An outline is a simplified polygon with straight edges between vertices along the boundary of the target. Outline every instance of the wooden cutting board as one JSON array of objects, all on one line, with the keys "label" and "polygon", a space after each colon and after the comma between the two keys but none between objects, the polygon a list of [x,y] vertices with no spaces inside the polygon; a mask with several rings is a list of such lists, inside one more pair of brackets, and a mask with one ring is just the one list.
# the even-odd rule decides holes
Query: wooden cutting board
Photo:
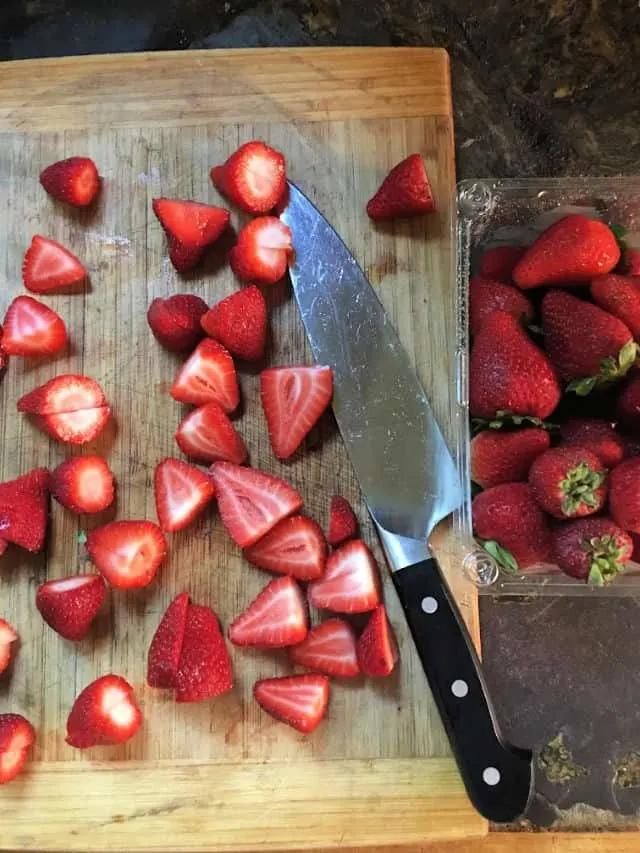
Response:
[{"label": "wooden cutting board", "polygon": [[[162,350],[149,333],[144,312],[153,297],[187,290],[212,303],[238,288],[222,254],[183,280],[170,268],[163,232],[152,213],[150,200],[159,195],[222,204],[208,173],[243,141],[261,137],[285,153],[290,175],[326,213],[359,259],[389,312],[429,394],[442,427],[452,442],[455,325],[452,235],[454,165],[449,68],[447,53],[429,49],[300,49],[141,54],[18,62],[0,64],[0,316],[21,289],[22,253],[36,232],[63,242],[87,264],[92,286],[85,295],[53,295],[45,299],[66,321],[72,341],[71,351],[54,360],[12,360],[0,391],[0,482],[42,465],[52,468],[75,450],[53,443],[15,411],[18,396],[61,372],[86,373],[101,382],[114,410],[113,422],[92,449],[106,455],[118,479],[118,506],[97,517],[75,517],[54,503],[47,552],[34,557],[12,548],[0,561],[0,613],[18,627],[22,640],[13,673],[0,684],[0,710],[25,713],[39,731],[31,771],[0,791],[0,850],[276,850],[406,845],[484,835],[487,826],[469,805],[385,568],[386,599],[401,647],[401,665],[388,681],[333,685],[329,719],[307,739],[262,714],[250,697],[255,678],[289,672],[286,655],[233,649],[237,686],[231,694],[212,702],[182,707],[145,684],[146,649],[164,609],[177,592],[187,588],[194,601],[214,606],[225,626],[263,588],[269,577],[245,563],[226,535],[214,509],[188,530],[171,537],[169,557],[153,587],[134,593],[114,592],[91,637],[75,647],[46,628],[33,606],[38,583],[88,568],[77,534],[114,518],[154,518],[153,468],[165,455],[180,455],[172,438],[183,411],[167,394],[180,359]],[[329,496],[342,493],[357,507],[365,537],[383,560],[335,425],[328,415],[297,458],[283,465],[271,455],[259,403],[257,370],[241,370],[243,413],[237,424],[250,449],[252,464],[287,478],[304,494],[307,511],[326,525]],[[145,715],[144,729],[126,746],[80,753],[64,743],[65,721],[75,695],[92,680],[112,670],[132,681]],[[420,220],[375,229],[364,214],[365,203],[390,167],[414,150],[423,153],[432,179],[439,213]],[[85,153],[97,161],[105,184],[97,209],[80,213],[52,203],[39,186],[36,176],[50,161]],[[312,362],[294,300],[284,286],[272,293],[270,365]],[[477,616],[473,592],[462,582],[458,562],[448,561],[449,581],[477,640]],[[445,533],[438,544],[444,560],[454,547]]]}]

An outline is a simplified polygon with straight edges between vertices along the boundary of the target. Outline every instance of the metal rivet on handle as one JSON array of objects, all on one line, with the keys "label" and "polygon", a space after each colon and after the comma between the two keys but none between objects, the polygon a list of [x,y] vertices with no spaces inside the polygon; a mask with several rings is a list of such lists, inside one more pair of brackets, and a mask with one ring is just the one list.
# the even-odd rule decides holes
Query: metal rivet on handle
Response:
[{"label": "metal rivet on handle", "polygon": [[484,783],[490,786],[496,786],[500,781],[501,775],[498,769],[494,767],[488,767],[483,770],[482,776]]},{"label": "metal rivet on handle", "polygon": [[468,694],[469,690],[467,683],[463,679],[458,679],[453,682],[451,686],[451,691],[455,697],[460,698],[464,698]]},{"label": "metal rivet on handle", "polygon": [[428,597],[423,598],[421,604],[421,608],[425,613],[430,615],[436,612],[438,608],[438,603],[436,599],[430,596],[426,596]]}]

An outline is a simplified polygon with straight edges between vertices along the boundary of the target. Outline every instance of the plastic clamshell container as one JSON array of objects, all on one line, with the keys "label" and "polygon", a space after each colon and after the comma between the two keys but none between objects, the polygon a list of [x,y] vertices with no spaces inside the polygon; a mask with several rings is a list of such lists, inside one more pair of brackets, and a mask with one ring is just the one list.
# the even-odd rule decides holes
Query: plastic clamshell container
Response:
[{"label": "plastic clamshell container", "polygon": [[598,588],[564,575],[556,566],[546,564],[528,568],[524,573],[510,574],[499,568],[491,557],[473,539],[471,516],[470,441],[471,435],[468,407],[468,379],[469,343],[467,310],[469,281],[477,271],[479,256],[488,249],[503,245],[526,245],[556,220],[570,213],[578,213],[626,228],[625,242],[629,248],[640,249],[640,177],[613,178],[467,180],[459,183],[457,189],[456,255],[457,307],[458,316],[456,348],[457,386],[459,411],[455,420],[458,426],[457,462],[465,493],[465,501],[454,517],[454,531],[464,554],[462,561],[464,572],[481,593],[496,595],[637,595],[640,591],[640,565],[633,563],[611,584]]}]

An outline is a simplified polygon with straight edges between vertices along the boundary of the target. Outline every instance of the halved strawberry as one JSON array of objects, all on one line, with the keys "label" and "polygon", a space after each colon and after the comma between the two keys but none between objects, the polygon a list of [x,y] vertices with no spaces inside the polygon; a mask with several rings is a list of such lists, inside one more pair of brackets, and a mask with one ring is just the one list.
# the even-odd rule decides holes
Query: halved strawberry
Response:
[{"label": "halved strawberry", "polygon": [[177,352],[192,350],[204,338],[204,332],[200,323],[202,317],[207,313],[208,307],[205,301],[196,295],[188,294],[176,294],[166,298],[156,298],[151,302],[147,314],[147,320],[152,332],[161,345],[170,351]]},{"label": "halved strawberry", "polygon": [[56,290],[69,289],[75,289],[87,279],[87,271],[77,257],[59,243],[36,234],[24,256],[22,268],[22,275],[24,284],[27,289],[36,293],[45,293]]},{"label": "halved strawberry", "polygon": [[96,567],[109,583],[115,587],[124,589],[144,587],[152,581],[167,552],[167,542],[160,528],[155,523],[148,521],[114,521],[93,530],[87,534],[86,548],[90,558]]},{"label": "halved strawberry", "polygon": [[379,573],[375,558],[363,540],[357,539],[345,543],[328,557],[323,577],[309,584],[308,591],[309,602],[316,607],[342,613],[359,613],[373,610],[379,605],[381,598]]},{"label": "halved strawberry", "polygon": [[19,412],[39,415],[62,414],[103,407],[108,405],[103,390],[96,381],[86,376],[71,374],[66,374],[55,377],[18,399],[17,408]]},{"label": "halved strawberry", "polygon": [[239,233],[236,244],[232,249],[230,255],[230,264],[234,273],[241,281],[254,284],[271,285],[280,280],[286,273],[289,257],[293,252],[291,231],[279,218],[266,216],[256,218],[247,224]]},{"label": "halved strawberry", "polygon": [[152,204],[154,212],[165,230],[169,241],[171,262],[178,271],[185,271],[196,265],[207,247],[217,240],[229,223],[229,210],[191,201],[158,198],[153,200]]},{"label": "halved strawberry", "polygon": [[109,418],[110,409],[107,405],[101,407],[60,414],[51,414],[33,417],[33,423],[39,428],[53,438],[62,442],[77,445],[82,445],[90,442],[97,438],[103,430]]},{"label": "halved strawberry", "polygon": [[200,343],[181,368],[175,378],[170,393],[177,402],[189,403],[199,406],[214,401],[220,404],[226,412],[232,412],[239,404],[239,391],[236,372],[232,357],[224,347],[212,339],[207,338]]},{"label": "halved strawberry", "polygon": [[12,481],[0,484],[0,534],[3,541],[14,543],[31,552],[38,552],[44,544],[49,508],[49,493],[50,475],[46,468],[38,468]]},{"label": "halved strawberry", "polygon": [[29,356],[46,355],[61,351],[66,347],[68,338],[64,322],[53,310],[29,296],[17,296],[8,307],[3,324],[3,350],[9,355]]},{"label": "halved strawberry", "polygon": [[384,606],[380,604],[372,614],[357,644],[357,656],[362,672],[371,677],[384,677],[389,675],[392,671],[398,658],[398,646],[392,628],[388,620]]},{"label": "halved strawberry", "polygon": [[326,559],[327,547],[322,530],[318,524],[311,518],[299,515],[295,515],[282,520],[264,536],[244,551],[245,557],[253,564],[263,569],[281,574],[288,575],[301,581],[307,581],[319,578],[323,573]]},{"label": "halved strawberry", "polygon": [[189,594],[185,592],[178,595],[171,603],[164,614],[157,628],[150,645],[147,661],[147,681],[149,686],[157,688],[174,688],[176,684],[176,677],[183,646],[187,620],[187,613],[189,606]]},{"label": "halved strawberry", "polygon": [[18,639],[18,635],[14,628],[6,621],[0,618],[0,675],[7,670],[10,661],[12,648],[13,643]]},{"label": "halved strawberry", "polygon": [[184,454],[200,461],[211,462],[221,460],[241,464],[247,458],[247,450],[241,437],[237,432],[223,408],[216,402],[211,402],[188,413],[183,419],[178,427],[175,438],[178,445]]},{"label": "halved strawberry", "polygon": [[216,615],[209,607],[197,605],[189,605],[187,612],[186,625],[181,653],[176,676],[176,701],[181,703],[207,700],[227,692],[233,688],[233,671],[230,655]]},{"label": "halved strawberry", "polygon": [[281,459],[289,458],[297,449],[328,406],[333,393],[333,371],[327,366],[298,366],[294,367],[269,368],[260,374],[261,401],[267,423],[271,444],[274,454]]},{"label": "halved strawberry", "polygon": [[234,645],[243,646],[258,646],[264,648],[281,648],[299,643],[306,637],[308,629],[308,615],[305,601],[300,588],[291,577],[283,577],[272,580],[236,619],[229,625],[229,638]]},{"label": "halved strawberry", "polygon": [[67,733],[66,742],[75,748],[84,749],[96,746],[121,744],[133,737],[142,723],[142,714],[136,702],[133,687],[122,677],[113,674],[109,674],[99,678],[87,686],[77,697],[67,720]]},{"label": "halved strawberry", "polygon": [[357,657],[356,646],[356,638],[353,628],[344,620],[337,618],[332,618],[312,628],[303,642],[290,648],[289,653],[291,661],[295,664],[333,676],[342,677],[355,677],[361,672]]},{"label": "halved strawberry", "polygon": [[36,740],[36,734],[32,725],[22,715],[8,713],[0,715],[0,785],[12,781],[21,771],[26,761],[28,750]]},{"label": "halved strawberry", "polygon": [[222,194],[247,213],[256,214],[266,213],[274,208],[283,195],[286,185],[286,164],[282,154],[261,141],[251,141],[240,146],[227,160],[223,165],[212,167],[210,175],[212,181]]},{"label": "halved strawberry", "polygon": [[197,467],[173,458],[166,458],[159,463],[155,470],[154,481],[156,511],[161,528],[165,531],[174,532],[187,527],[213,499],[215,491],[212,479]]},{"label": "halved strawberry", "polygon": [[327,539],[330,545],[335,547],[357,535],[358,525],[357,519],[348,501],[342,496],[334,495],[331,500],[330,509],[330,515]]},{"label": "halved strawberry", "polygon": [[106,585],[102,575],[90,574],[49,581],[39,586],[36,592],[36,606],[46,623],[55,631],[63,637],[70,640],[80,640],[86,636],[94,619],[103,603],[106,592]]},{"label": "halved strawberry", "polygon": [[369,201],[366,208],[368,216],[374,220],[387,220],[419,216],[435,210],[435,202],[423,158],[418,153],[410,155],[395,166],[387,175],[374,195]]},{"label": "halved strawberry", "polygon": [[114,476],[105,459],[97,455],[88,455],[69,458],[60,464],[51,474],[51,492],[61,505],[75,513],[96,513],[104,510],[112,504],[114,497]]},{"label": "halved strawberry", "polygon": [[227,531],[236,544],[243,548],[250,546],[267,533],[280,521],[300,509],[303,502],[302,498],[295,489],[283,480],[264,472],[227,462],[215,462],[210,470],[215,486],[219,510],[224,524]]},{"label": "halved strawberry", "polygon": [[254,697],[260,706],[275,719],[284,723],[304,734],[309,734],[315,730],[325,715],[329,698],[329,679],[326,675],[311,674],[257,680],[253,690]]},{"label": "halved strawberry", "polygon": [[48,194],[58,200],[77,207],[84,207],[90,205],[99,193],[101,181],[97,168],[93,160],[87,157],[74,156],[54,163],[43,170],[40,175],[40,183]]},{"label": "halved strawberry", "polygon": [[250,361],[262,358],[266,342],[267,320],[267,305],[262,292],[256,286],[250,286],[233,294],[214,305],[200,320],[205,333],[226,347],[233,355]]}]

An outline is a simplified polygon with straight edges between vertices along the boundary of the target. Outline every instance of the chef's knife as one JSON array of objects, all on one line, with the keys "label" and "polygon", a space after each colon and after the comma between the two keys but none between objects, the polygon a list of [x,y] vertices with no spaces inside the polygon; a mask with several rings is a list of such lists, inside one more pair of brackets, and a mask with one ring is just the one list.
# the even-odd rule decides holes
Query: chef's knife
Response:
[{"label": "chef's knife", "polygon": [[426,675],[440,713],[470,799],[479,812],[491,821],[510,822],[525,812],[532,790],[532,753],[505,743],[499,731],[473,645],[427,541],[435,525],[462,504],[463,494],[457,470],[418,379],[384,309],[356,261],[333,228],[299,189],[290,183],[288,203],[280,218],[291,228],[295,255],[290,266],[291,280],[315,360],[334,369],[333,411],[393,573],[393,579]]}]

